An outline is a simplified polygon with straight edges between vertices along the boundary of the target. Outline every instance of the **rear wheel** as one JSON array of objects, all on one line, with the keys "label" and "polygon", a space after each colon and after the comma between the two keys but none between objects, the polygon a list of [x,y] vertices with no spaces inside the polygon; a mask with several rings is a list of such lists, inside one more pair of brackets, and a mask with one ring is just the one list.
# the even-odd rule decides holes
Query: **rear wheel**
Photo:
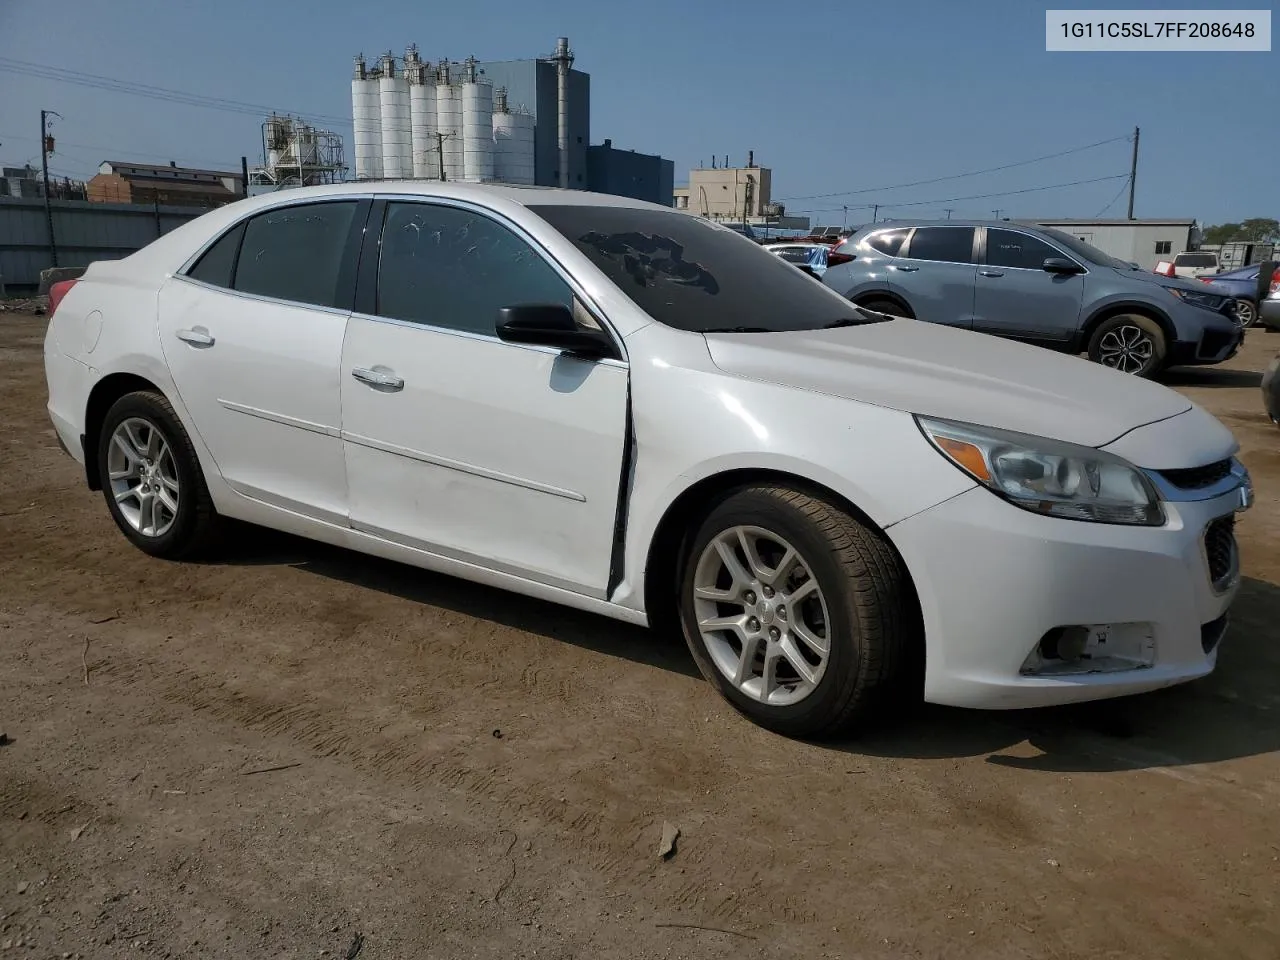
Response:
[{"label": "rear wheel", "polygon": [[783,486],[753,486],[736,491],[711,510],[690,543],[681,577],[680,610],[684,636],[702,673],[734,707],[760,725],[788,736],[812,737],[837,733],[889,705],[892,693],[901,691],[917,636],[909,582],[888,542],[833,503]]},{"label": "rear wheel", "polygon": [[888,298],[874,297],[869,299],[858,301],[858,305],[872,311],[909,319],[914,318],[912,311],[896,301]]},{"label": "rear wheel", "polygon": [[1235,314],[1237,319],[1241,326],[1247,328],[1255,325],[1258,318],[1258,312],[1256,304],[1250,299],[1240,298],[1235,301]]},{"label": "rear wheel", "polygon": [[1101,323],[1090,338],[1088,356],[1091,361],[1140,377],[1149,377],[1162,369],[1167,351],[1167,340],[1158,323],[1148,317],[1136,314],[1127,314],[1109,318]]},{"label": "rear wheel", "polygon": [[166,398],[152,391],[137,391],[121,397],[108,409],[98,441],[98,462],[104,497],[112,517],[125,536],[142,551],[155,556],[176,560],[196,555],[212,544],[218,520],[195,452],[188,435]]}]

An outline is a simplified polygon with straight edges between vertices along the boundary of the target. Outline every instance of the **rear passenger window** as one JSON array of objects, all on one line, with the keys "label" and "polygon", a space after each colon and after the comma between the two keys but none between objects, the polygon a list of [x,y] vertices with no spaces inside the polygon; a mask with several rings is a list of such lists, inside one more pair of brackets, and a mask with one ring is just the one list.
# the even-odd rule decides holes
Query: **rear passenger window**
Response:
[{"label": "rear passenger window", "polygon": [[269,211],[248,220],[234,276],[234,290],[283,300],[326,307],[335,307],[338,277],[357,201],[330,201],[298,205]]},{"label": "rear passenger window", "polygon": [[891,230],[873,234],[864,241],[870,247],[889,256],[897,256],[905,239],[907,231],[903,230]]},{"label": "rear passenger window", "polygon": [[972,251],[974,227],[928,227],[917,228],[911,238],[907,256],[911,259],[960,263],[973,263]]},{"label": "rear passenger window", "polygon": [[1049,258],[1063,258],[1063,254],[1046,243],[1028,235],[1012,231],[988,228],[987,232],[986,261],[988,265],[1027,269],[1042,270],[1044,261]]},{"label": "rear passenger window", "polygon": [[458,208],[419,202],[389,202],[383,229],[377,286],[377,312],[380,316],[477,334],[494,335],[499,308],[525,304],[562,304],[573,308],[573,295],[569,286],[537,250],[507,227],[485,216]]},{"label": "rear passenger window", "polygon": [[226,233],[210,247],[206,251],[187,274],[190,278],[219,287],[228,288],[232,286],[236,258],[245,229],[242,222]]}]

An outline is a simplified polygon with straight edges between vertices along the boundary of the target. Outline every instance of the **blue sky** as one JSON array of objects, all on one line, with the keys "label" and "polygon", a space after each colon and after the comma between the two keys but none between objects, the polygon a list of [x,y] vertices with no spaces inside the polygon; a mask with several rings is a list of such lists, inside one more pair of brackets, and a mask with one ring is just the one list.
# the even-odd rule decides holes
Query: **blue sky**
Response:
[{"label": "blue sky", "polygon": [[[1068,216],[1125,215],[1122,180],[988,199],[941,201],[1128,173],[1130,144],[1122,140],[1043,163],[913,188],[864,192],[849,198],[793,199],[940,177],[1032,158],[1142,130],[1136,215],[1194,216],[1204,223],[1280,214],[1276,167],[1280,144],[1273,105],[1280,63],[1277,53],[1046,53],[1043,5],[1019,0],[957,0],[781,4],[773,0],[646,2],[429,3],[422,0],[311,0],[307,3],[168,0],[65,0],[53,7],[30,0],[0,0],[0,57],[269,106],[296,113],[350,118],[350,58],[417,43],[425,58],[514,59],[550,53],[558,35],[567,35],[592,84],[592,138],[674,159],[677,183],[714,154],[740,165],[749,149],[773,172],[773,196],[823,222],[839,222],[848,201],[850,223],[870,219],[856,204],[882,203],[882,216],[965,216]],[[260,119],[89,88],[11,72],[0,72],[0,158],[6,165],[39,160],[39,109],[57,110],[55,172],[84,178],[106,157],[234,168],[260,153]],[[939,201],[895,210],[892,203]],[[1198,8],[1246,6],[1199,1]]]}]

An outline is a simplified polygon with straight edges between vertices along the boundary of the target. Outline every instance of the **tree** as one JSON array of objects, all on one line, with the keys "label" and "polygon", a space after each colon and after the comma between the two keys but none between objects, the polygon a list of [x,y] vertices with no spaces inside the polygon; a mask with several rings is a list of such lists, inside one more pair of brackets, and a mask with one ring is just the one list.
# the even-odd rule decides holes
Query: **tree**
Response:
[{"label": "tree", "polygon": [[1251,218],[1239,223],[1227,223],[1206,227],[1203,233],[1203,244],[1221,244],[1238,241],[1253,242],[1274,242],[1280,239],[1280,222],[1273,218]]}]

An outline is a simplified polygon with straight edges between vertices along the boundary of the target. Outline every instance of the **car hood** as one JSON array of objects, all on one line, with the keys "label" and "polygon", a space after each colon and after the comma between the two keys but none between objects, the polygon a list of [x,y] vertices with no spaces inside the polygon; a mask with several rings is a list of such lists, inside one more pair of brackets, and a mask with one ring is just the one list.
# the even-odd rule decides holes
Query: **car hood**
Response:
[{"label": "car hood", "polygon": [[1179,288],[1204,293],[1205,285],[1198,280],[1194,280],[1183,277],[1168,277],[1145,270],[1128,270],[1109,267],[1126,280],[1137,280],[1159,286]]},{"label": "car hood", "polygon": [[825,330],[770,333],[714,333],[705,335],[713,363],[726,373],[913,413],[1007,429],[1095,447],[1107,444],[1135,428],[1191,410],[1192,404],[1170,388],[1047,349],[916,320],[898,320]]}]

